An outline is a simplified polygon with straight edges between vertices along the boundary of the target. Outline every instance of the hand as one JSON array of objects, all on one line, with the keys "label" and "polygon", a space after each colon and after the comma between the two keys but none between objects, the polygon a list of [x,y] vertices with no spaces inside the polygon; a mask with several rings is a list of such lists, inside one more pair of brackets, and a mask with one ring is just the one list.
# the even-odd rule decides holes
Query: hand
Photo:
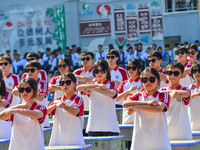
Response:
[{"label": "hand", "polygon": [[187,57],[188,62],[191,64],[195,63],[194,62],[194,59],[189,57]]},{"label": "hand", "polygon": [[132,107],[128,107],[128,112],[127,110],[128,115],[130,115],[136,111],[136,110],[135,106],[130,106]]},{"label": "hand", "polygon": [[4,113],[7,115],[12,115],[18,111],[17,109],[9,109]]},{"label": "hand", "polygon": [[89,88],[85,90],[86,95],[90,95],[91,93],[91,92],[95,91],[95,88]]},{"label": "hand", "polygon": [[193,90],[197,87],[193,84],[191,84],[189,87],[190,90]]},{"label": "hand", "polygon": [[196,93],[191,93],[191,99],[192,99],[196,97]]},{"label": "hand", "polygon": [[152,106],[158,106],[159,104],[159,102],[155,100],[151,100],[153,101],[148,101],[148,104]]},{"label": "hand", "polygon": [[56,102],[56,107],[63,108],[65,107],[65,103],[61,101],[57,103]]},{"label": "hand", "polygon": [[178,92],[177,92],[174,90],[173,92],[169,93],[170,97],[173,98],[178,98],[179,96]]},{"label": "hand", "polygon": [[24,109],[29,109],[32,105],[30,103],[26,102],[21,105],[24,105]]},{"label": "hand", "polygon": [[97,77],[95,77],[92,81],[92,82],[96,82],[97,81]]},{"label": "hand", "polygon": [[134,91],[139,87],[135,86],[132,86],[128,91],[130,92]]},{"label": "hand", "polygon": [[99,88],[102,89],[106,90],[107,88],[108,87],[104,84],[99,84]]},{"label": "hand", "polygon": [[55,84],[54,87],[58,89],[62,88],[61,87],[60,84]]}]

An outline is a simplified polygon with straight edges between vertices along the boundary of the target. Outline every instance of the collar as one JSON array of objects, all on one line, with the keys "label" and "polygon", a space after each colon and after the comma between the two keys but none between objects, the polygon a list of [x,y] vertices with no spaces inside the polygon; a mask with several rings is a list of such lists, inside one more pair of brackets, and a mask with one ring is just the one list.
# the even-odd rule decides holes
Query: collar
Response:
[{"label": "collar", "polygon": [[4,78],[4,77],[8,78],[13,74],[11,73],[7,76],[2,77]]},{"label": "collar", "polygon": [[[73,101],[74,99],[77,95],[78,94],[74,94],[69,100]],[[67,100],[66,95],[65,97],[65,93],[62,97],[63,100]]]},{"label": "collar", "polygon": [[[182,86],[179,84],[177,88],[174,90],[180,90]],[[171,86],[169,84],[168,89],[169,90],[173,90]]]},{"label": "collar", "polygon": [[107,80],[102,83],[100,83],[97,79],[97,84],[107,84],[109,82],[108,78]]},{"label": "collar", "polygon": [[[93,69],[93,66],[89,71],[90,73]],[[84,67],[83,70],[85,72],[87,72],[87,69],[86,71]]]},{"label": "collar", "polygon": [[187,61],[184,65],[184,68],[187,66],[188,62]]},{"label": "collar", "polygon": [[[137,77],[134,81],[134,82],[138,82],[141,78],[142,77]],[[132,82],[133,81],[130,77],[129,80],[129,82]]]},{"label": "collar", "polygon": [[40,80],[40,78],[37,79],[37,84],[39,84]]},{"label": "collar", "polygon": [[30,108],[30,110],[34,110],[37,105],[37,102],[34,102]]},{"label": "collar", "polygon": [[[159,92],[157,91],[151,96],[156,97],[157,97],[157,96]],[[148,95],[146,91],[144,91],[143,94],[144,97],[148,97]]]},{"label": "collar", "polygon": [[116,72],[119,67],[117,64],[114,70],[114,72],[115,70]]},{"label": "collar", "polygon": [[163,71],[162,67],[161,70],[158,72],[160,73],[164,72]]}]

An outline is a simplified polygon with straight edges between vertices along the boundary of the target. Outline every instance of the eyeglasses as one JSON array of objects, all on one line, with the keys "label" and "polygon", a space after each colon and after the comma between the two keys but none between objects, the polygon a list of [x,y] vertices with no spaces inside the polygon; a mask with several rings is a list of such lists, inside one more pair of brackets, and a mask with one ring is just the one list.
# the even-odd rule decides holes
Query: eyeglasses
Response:
[{"label": "eyeglasses", "polygon": [[181,55],[185,54],[185,51],[178,51],[174,53],[176,54],[174,55],[178,55],[181,54]]},{"label": "eyeglasses", "polygon": [[199,74],[200,72],[200,67],[197,71],[197,69],[192,69],[192,73],[195,74],[198,72]]},{"label": "eyeglasses", "polygon": [[63,86],[65,84],[69,86],[69,84],[70,86],[72,81],[71,80],[67,80],[65,81],[60,81],[60,86]]},{"label": "eyeglasses", "polygon": [[25,91],[28,93],[30,93],[32,88],[30,87],[22,88],[22,87],[18,89],[19,91],[19,93],[23,93]]},{"label": "eyeglasses", "polygon": [[94,70],[94,73],[97,74],[100,72],[102,74],[106,73],[105,72],[103,69],[99,70],[98,69]]},{"label": "eyeglasses", "polygon": [[32,61],[36,59],[33,58],[29,58],[31,59],[27,59],[27,61]]},{"label": "eyeglasses", "polygon": [[84,58],[81,58],[81,61],[86,61],[84,60],[88,61],[92,58],[88,57],[85,57],[87,58],[82,57]]},{"label": "eyeglasses", "polygon": [[191,55],[189,54],[195,55],[195,51],[191,51],[193,52],[188,52],[188,55]]},{"label": "eyeglasses", "polygon": [[167,71],[167,75],[171,76],[173,73],[175,77],[176,75],[176,77],[179,76],[180,72],[178,71],[173,71],[175,72],[171,71]]},{"label": "eyeglasses", "polygon": [[155,63],[156,61],[156,59],[154,58],[150,60],[148,60],[148,63],[152,63],[150,62]]},{"label": "eyeglasses", "polygon": [[4,66],[2,65],[7,66],[8,64],[8,62],[2,62],[4,63],[0,63],[0,66]]},{"label": "eyeglasses", "polygon": [[30,69],[25,69],[25,72],[30,73],[28,72],[34,73],[36,69],[37,70],[39,69],[32,68]]},{"label": "eyeglasses", "polygon": [[143,83],[147,83],[149,81],[152,83],[154,83],[156,78],[154,77],[147,78],[145,77],[146,78],[141,78],[141,82]]},{"label": "eyeglasses", "polygon": [[63,65],[58,65],[57,67],[58,69],[65,68],[68,66],[65,64]]},{"label": "eyeglasses", "polygon": [[107,59],[114,59],[116,57],[114,56],[107,56]]},{"label": "eyeglasses", "polygon": [[134,71],[138,68],[136,66],[130,67],[131,66],[127,66],[127,70],[129,71],[130,70]]}]

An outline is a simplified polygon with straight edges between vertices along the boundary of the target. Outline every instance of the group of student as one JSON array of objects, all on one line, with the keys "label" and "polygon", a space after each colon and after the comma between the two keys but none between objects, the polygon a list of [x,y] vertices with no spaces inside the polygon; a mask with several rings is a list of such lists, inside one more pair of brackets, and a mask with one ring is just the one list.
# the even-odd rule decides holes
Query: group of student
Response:
[{"label": "group of student", "polygon": [[[32,52],[27,55],[27,62],[25,66],[26,73],[22,76],[21,82],[18,77],[10,72],[12,65],[12,59],[8,56],[4,55],[0,57],[0,122],[0,139],[11,139],[9,150],[19,150],[23,149],[38,150],[44,150],[43,127],[49,127],[49,121],[48,116],[54,116],[54,122],[49,146],[74,145],[85,145],[82,131],[84,122],[83,116],[85,111],[89,111],[89,115],[86,132],[90,136],[115,136],[120,134],[116,113],[116,107],[123,107],[123,124],[127,124],[134,123],[134,128],[131,147],[131,150],[142,150],[146,149],[161,150],[171,150],[170,139],[179,139],[192,140],[192,130],[200,130],[200,116],[199,118],[200,104],[199,99],[200,93],[199,89],[200,81],[200,63],[197,59],[198,51],[196,45],[192,45],[188,48],[180,47],[175,50],[175,56],[178,61],[168,64],[165,70],[161,69],[162,55],[159,51],[153,51],[147,55],[149,66],[142,71],[142,65],[140,61],[136,59],[131,59],[127,64],[126,70],[116,65],[119,58],[118,50],[112,49],[108,50],[106,54],[106,60],[100,59],[94,62],[94,53],[90,51],[84,51],[81,55],[81,62],[84,67],[71,72],[71,63],[69,59],[65,57],[58,60],[57,66],[61,75],[53,78],[48,84],[48,78],[46,72],[42,70],[36,53]],[[54,100],[48,105],[47,96],[47,92],[54,92]]]}]

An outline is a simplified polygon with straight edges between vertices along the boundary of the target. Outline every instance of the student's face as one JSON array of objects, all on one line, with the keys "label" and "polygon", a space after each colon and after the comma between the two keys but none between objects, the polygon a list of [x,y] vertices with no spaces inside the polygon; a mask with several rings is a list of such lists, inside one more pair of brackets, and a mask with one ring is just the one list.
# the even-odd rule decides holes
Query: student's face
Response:
[{"label": "student's face", "polygon": [[149,78],[147,79],[154,77],[152,78],[155,78],[155,81],[152,83],[148,80],[148,82],[144,83],[142,83],[142,85],[146,91],[152,91],[156,89],[158,84],[158,80],[157,79],[151,72],[147,71],[142,77],[143,78]]},{"label": "student's face", "polygon": [[102,51],[102,47],[100,46],[98,46],[99,51]]},{"label": "student's face", "polygon": [[[21,95],[22,99],[23,98],[25,102],[29,102],[32,98],[33,96],[33,90],[29,84],[27,83],[22,83],[21,88],[24,88],[24,92],[19,94]],[[31,88],[31,89],[30,93],[25,90],[27,88]]]},{"label": "student's face", "polygon": [[[119,58],[114,55],[112,53],[111,55],[107,55],[107,60],[108,64],[111,65],[115,65],[118,59]],[[111,58],[108,59],[109,56]]]},{"label": "student's face", "polygon": [[58,67],[59,72],[62,74],[69,72],[69,66],[67,65],[66,64],[64,61],[60,61],[62,62],[59,62]]},{"label": "student's face", "polygon": [[197,60],[198,50],[197,52],[193,49],[190,48],[188,51],[188,57],[192,58],[193,60]]},{"label": "student's face", "polygon": [[12,64],[9,64],[9,62],[5,60],[2,60],[0,63],[0,69],[4,72],[10,70],[10,69],[12,66]]},{"label": "student's face", "polygon": [[[185,51],[184,52],[184,54],[179,53],[179,55],[175,55],[175,56],[178,61],[179,62],[186,61],[187,55]],[[181,51],[177,51],[180,52],[181,52]],[[175,51],[175,53],[176,53],[176,52]],[[183,53],[183,52],[182,52],[182,53]]]},{"label": "student's face", "polygon": [[[81,56],[81,59],[84,58],[86,59],[83,61],[81,61],[84,68],[85,66],[86,68],[92,66],[92,65],[94,61],[94,59],[89,55],[84,55],[86,56]],[[88,59],[90,60],[87,60]]]},{"label": "student's face", "polygon": [[64,81],[64,85],[61,86],[61,88],[64,93],[68,93],[74,90],[76,86],[76,82],[75,84],[69,77],[65,77],[61,80]]},{"label": "student's face", "polygon": [[49,50],[47,50],[46,53],[48,55],[50,55],[51,51]]},{"label": "student's face", "polygon": [[[127,65],[127,69],[126,69],[129,76],[129,77],[133,78],[138,76],[138,69],[135,65],[131,64],[129,65]],[[141,71],[140,69],[139,71]]]},{"label": "student's face", "polygon": [[[162,60],[157,58],[153,56],[154,57],[150,57],[148,60],[151,62],[149,64],[151,68],[155,68],[153,69],[159,68],[162,61]],[[154,61],[155,61],[155,62],[154,63]]]},{"label": "student's face", "polygon": [[28,67],[24,70],[27,72],[28,77],[35,79],[39,78],[38,77],[38,73],[39,75],[40,70],[39,70],[35,67]]},{"label": "student's face", "polygon": [[155,50],[156,50],[156,46],[154,45],[152,45],[152,49]]},{"label": "student's face", "polygon": [[140,45],[138,45],[138,50],[142,50],[142,46]]},{"label": "student's face", "polygon": [[26,57],[27,61],[33,61],[34,60],[39,62],[39,58],[38,60],[34,57],[27,57],[27,59]]},{"label": "student's face", "polygon": [[182,74],[181,75],[181,70],[177,68],[168,68],[167,71],[171,71],[177,73],[175,72],[179,72],[179,75],[178,76],[174,75],[174,73],[171,74],[173,75],[168,75],[167,73],[167,78],[169,82],[170,85],[179,84],[179,82],[181,78]]},{"label": "student's face", "polygon": [[138,48],[138,46],[136,45],[134,45],[135,50],[139,49]]},{"label": "student's face", "polygon": [[196,67],[191,69],[195,70],[195,73],[193,73],[193,76],[196,81],[200,81],[200,75],[199,70],[200,68],[198,67]]},{"label": "student's face", "polygon": [[169,49],[169,47],[165,47],[165,50],[168,51]]},{"label": "student's face", "polygon": [[[101,81],[106,79],[107,73],[107,71],[103,70],[101,66],[98,66],[96,70],[94,70],[95,75],[99,81],[100,79]],[[96,72],[97,70],[98,72],[99,73]]]},{"label": "student's face", "polygon": [[70,55],[70,49],[66,49],[66,55]]}]

